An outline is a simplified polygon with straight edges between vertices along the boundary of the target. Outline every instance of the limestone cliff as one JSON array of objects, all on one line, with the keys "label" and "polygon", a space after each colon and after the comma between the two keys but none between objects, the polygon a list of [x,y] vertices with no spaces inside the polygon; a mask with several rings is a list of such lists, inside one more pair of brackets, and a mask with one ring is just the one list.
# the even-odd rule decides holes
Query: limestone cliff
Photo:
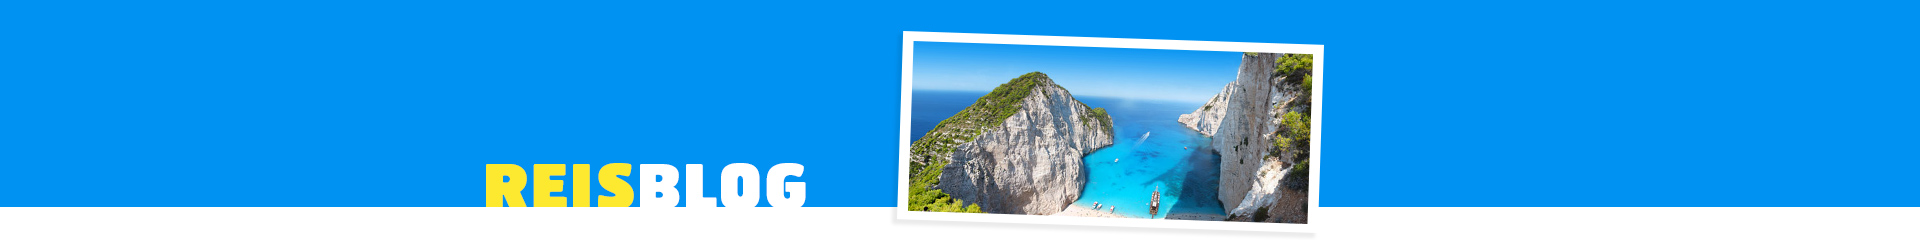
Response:
[{"label": "limestone cliff", "polygon": [[[1274,54],[1245,54],[1235,81],[1227,85],[1219,96],[1221,106],[1213,106],[1216,110],[1202,109],[1193,114],[1203,116],[1214,115],[1208,111],[1217,111],[1218,123],[1212,124],[1215,128],[1212,138],[1212,146],[1221,156],[1220,184],[1217,197],[1227,209],[1233,209],[1244,199],[1254,181],[1255,172],[1259,169],[1268,146],[1273,140],[1263,135],[1272,129],[1270,109],[1275,83],[1269,77],[1272,70],[1271,64],[1275,58]],[[1204,126],[1208,124],[1200,123],[1192,125]]]},{"label": "limestone cliff", "polygon": [[[1019,214],[1051,214],[1061,211],[1078,199],[1087,180],[1082,158],[1093,150],[1113,144],[1112,119],[1101,109],[1091,108],[1075,99],[1069,92],[1042,74],[1030,78],[1032,87],[1013,105],[999,108],[1012,111],[999,113],[1007,116],[997,124],[983,124],[976,128],[977,134],[952,147],[940,175],[937,189],[965,203],[978,203],[984,212]],[[984,96],[982,101],[992,101]]]},{"label": "limestone cliff", "polygon": [[1216,132],[1219,124],[1226,111],[1227,99],[1231,98],[1236,88],[1231,84],[1222,88],[1220,93],[1211,98],[1203,107],[1190,114],[1182,114],[1177,120],[1184,125],[1201,133],[1206,136],[1213,136]]},{"label": "limestone cliff", "polygon": [[[1291,166],[1305,160],[1307,130],[1301,121],[1311,118],[1301,114],[1310,113],[1311,56],[1264,53],[1244,54],[1237,78],[1201,108],[1180,117],[1179,121],[1190,128],[1212,136],[1212,146],[1221,156],[1220,184],[1217,197],[1228,211],[1229,220],[1252,221],[1305,222],[1305,210],[1289,206],[1286,213],[1297,218],[1278,218],[1277,205],[1296,202],[1304,206],[1305,192],[1303,183],[1299,189],[1289,189],[1283,186],[1290,179],[1304,182],[1305,173],[1292,174]],[[1294,114],[1293,126],[1283,121],[1283,114]],[[1298,59],[1309,59],[1302,64]]]}]

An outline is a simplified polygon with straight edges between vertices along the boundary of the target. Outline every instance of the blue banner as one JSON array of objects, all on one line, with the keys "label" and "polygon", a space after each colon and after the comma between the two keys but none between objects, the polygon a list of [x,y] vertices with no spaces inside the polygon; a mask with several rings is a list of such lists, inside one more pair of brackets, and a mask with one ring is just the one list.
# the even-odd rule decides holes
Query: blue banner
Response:
[{"label": "blue banner", "polygon": [[656,164],[702,166],[707,198],[719,195],[723,166],[752,163],[762,176],[779,163],[803,164],[804,174],[783,180],[806,183],[807,207],[893,207],[898,196],[901,31],[923,31],[1310,44],[1327,46],[1321,161],[1321,207],[1917,207],[1915,153],[1915,80],[1911,5],[1657,2],[1553,3],[1524,2],[1422,3],[1254,2],[1160,6],[1154,2],[1009,3],[670,3],[356,2],[60,2],[0,3],[0,112],[0,162],[5,162],[0,207],[481,207],[485,166],[509,163],[532,171],[536,164]]}]

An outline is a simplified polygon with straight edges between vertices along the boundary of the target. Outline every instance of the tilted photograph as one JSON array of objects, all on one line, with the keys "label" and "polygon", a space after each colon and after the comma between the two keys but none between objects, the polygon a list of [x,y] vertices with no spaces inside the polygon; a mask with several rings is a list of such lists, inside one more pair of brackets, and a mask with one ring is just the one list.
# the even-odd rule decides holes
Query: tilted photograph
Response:
[{"label": "tilted photograph", "polygon": [[904,116],[907,127],[905,206],[905,212],[1036,215],[1070,218],[1118,218],[1156,220],[1215,221],[1309,224],[1310,174],[1313,167],[1315,55],[1301,53],[1202,51],[940,42],[912,42],[909,111]]}]

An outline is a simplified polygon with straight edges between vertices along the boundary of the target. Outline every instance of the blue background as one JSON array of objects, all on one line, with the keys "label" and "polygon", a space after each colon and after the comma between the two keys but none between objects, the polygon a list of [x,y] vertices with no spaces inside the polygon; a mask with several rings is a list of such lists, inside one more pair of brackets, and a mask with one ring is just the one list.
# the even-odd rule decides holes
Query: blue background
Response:
[{"label": "blue background", "polygon": [[483,163],[706,163],[710,179],[727,163],[754,163],[764,171],[779,162],[805,163],[810,206],[893,207],[896,195],[900,31],[924,31],[1314,44],[1326,47],[1322,207],[1475,206],[1920,206],[1915,148],[1915,47],[1913,6],[1833,1],[1810,3],[1759,1],[1680,3],[1667,1],[1426,3],[1204,2],[975,3],[881,2],[855,3],[518,3],[491,1],[397,2],[288,1],[170,2],[0,2],[0,184],[0,206],[481,206]]}]

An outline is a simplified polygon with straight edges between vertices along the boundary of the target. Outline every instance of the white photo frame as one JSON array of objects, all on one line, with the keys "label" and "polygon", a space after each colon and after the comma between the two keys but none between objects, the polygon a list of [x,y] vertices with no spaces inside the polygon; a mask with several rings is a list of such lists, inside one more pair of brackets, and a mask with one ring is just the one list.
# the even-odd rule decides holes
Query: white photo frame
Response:
[{"label": "white photo frame", "polygon": [[1108,218],[999,214],[926,212],[908,210],[909,165],[911,130],[914,46],[916,42],[938,42],[1083,47],[1210,51],[1314,54],[1313,83],[1311,124],[1313,129],[1309,157],[1314,166],[1309,168],[1308,211],[1315,214],[1322,213],[1319,209],[1320,176],[1322,165],[1320,160],[1322,132],[1324,77],[1325,62],[1322,45],[1169,40],[1078,37],[925,32],[903,31],[902,48],[900,122],[898,152],[898,187],[896,214],[896,220],[922,220],[1038,224],[1226,230],[1312,233],[1316,225],[1310,222],[1306,224],[1188,220]]}]

